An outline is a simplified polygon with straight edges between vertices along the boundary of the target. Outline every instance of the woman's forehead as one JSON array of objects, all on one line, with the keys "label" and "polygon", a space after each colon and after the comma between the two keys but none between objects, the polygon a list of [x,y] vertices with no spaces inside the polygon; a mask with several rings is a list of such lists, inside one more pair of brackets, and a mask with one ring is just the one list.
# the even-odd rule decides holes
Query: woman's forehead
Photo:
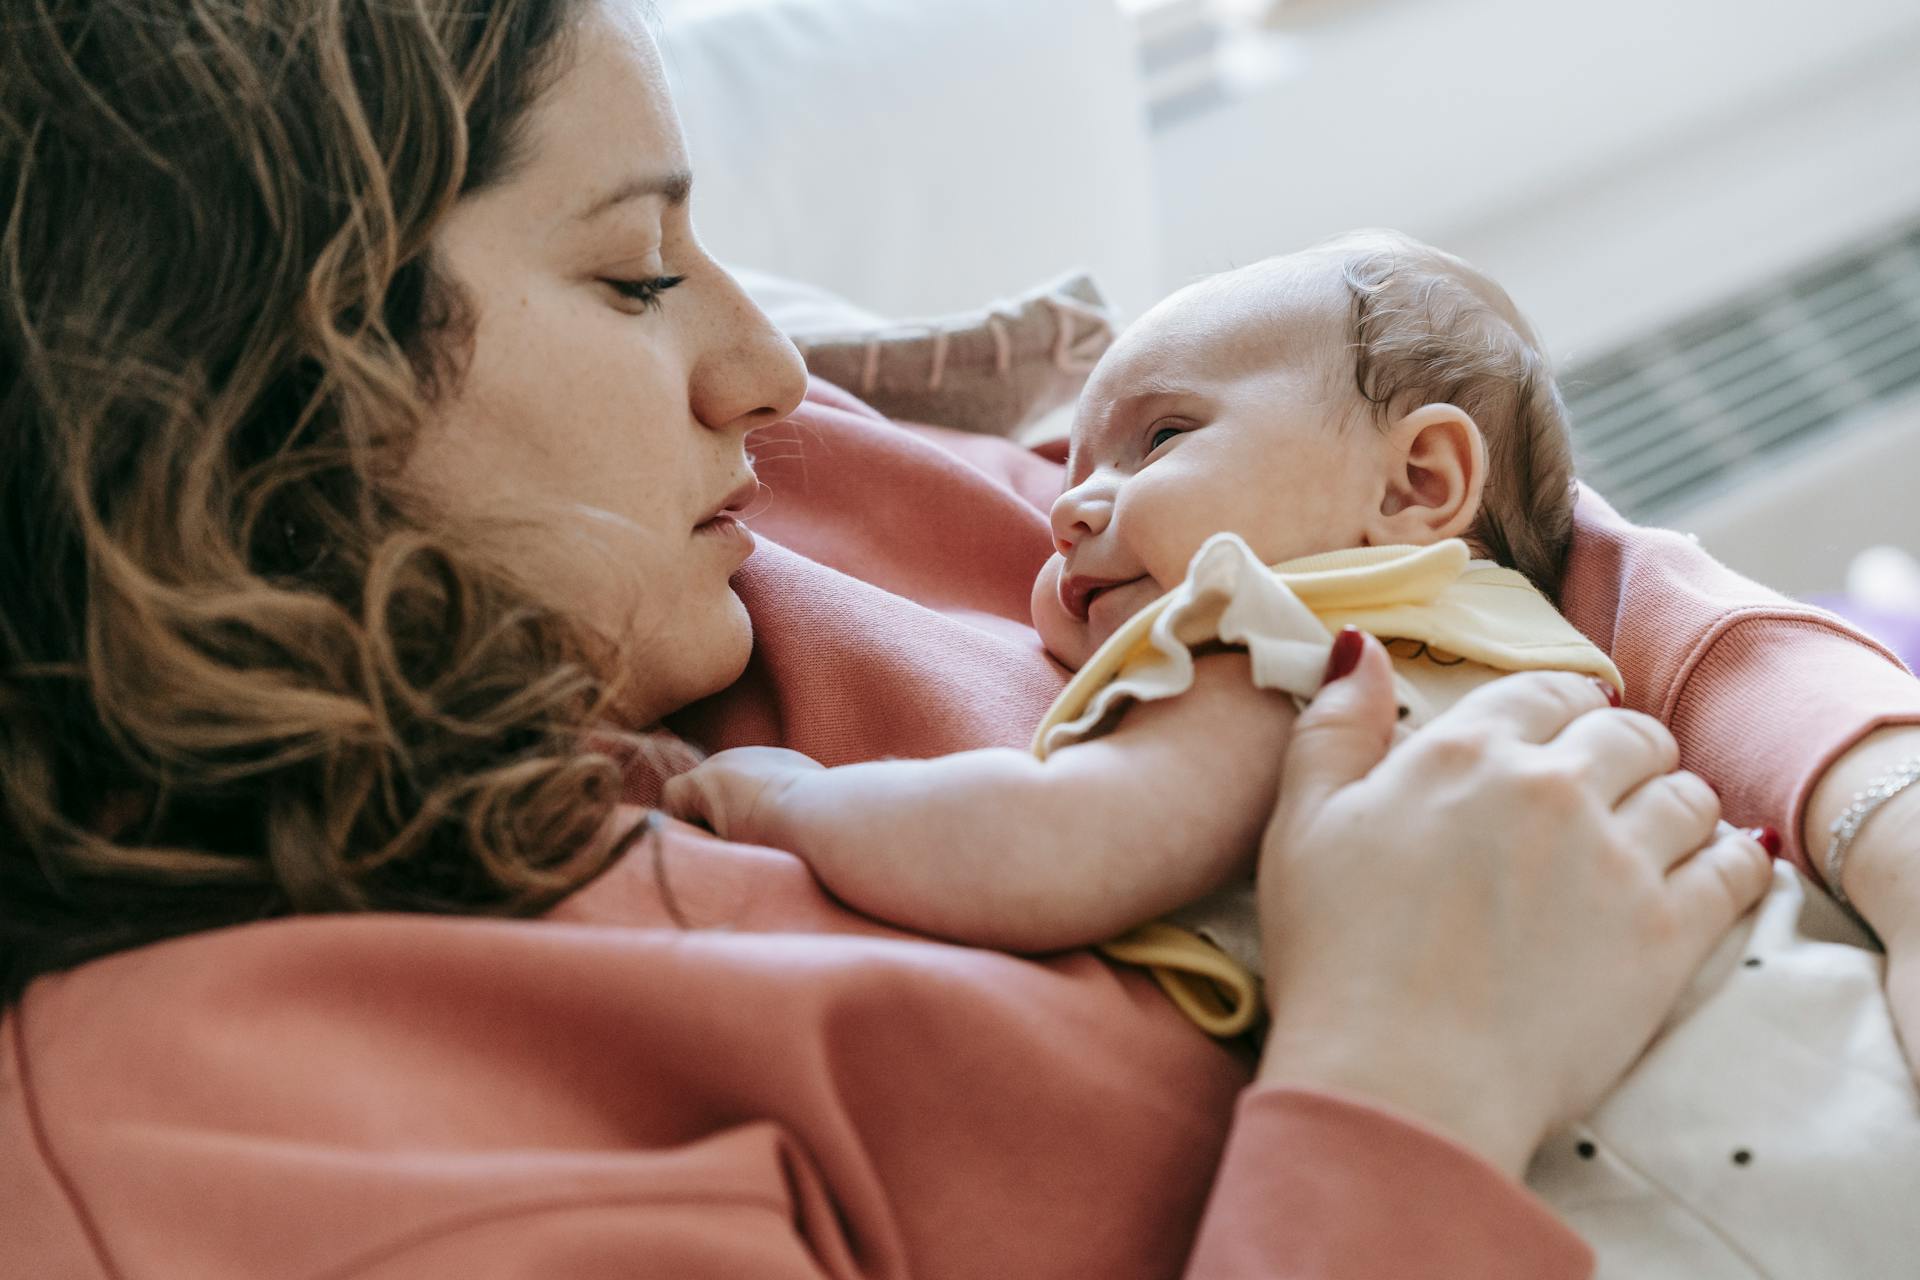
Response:
[{"label": "woman's forehead", "polygon": [[659,52],[634,0],[598,0],[587,5],[569,39],[565,68],[535,103],[528,119],[523,164],[505,185],[562,226],[588,221],[607,210],[618,195],[674,194],[688,168],[685,143],[667,86]]}]

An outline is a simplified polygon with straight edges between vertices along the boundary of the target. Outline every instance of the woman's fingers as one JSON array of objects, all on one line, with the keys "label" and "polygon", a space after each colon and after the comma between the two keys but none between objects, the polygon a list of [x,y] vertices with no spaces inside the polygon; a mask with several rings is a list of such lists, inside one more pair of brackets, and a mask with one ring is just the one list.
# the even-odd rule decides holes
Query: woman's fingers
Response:
[{"label": "woman's fingers", "polygon": [[1766,892],[1772,880],[1771,859],[1766,850],[1746,832],[1723,826],[1711,842],[1673,867],[1666,876],[1673,909],[1684,931],[1695,943],[1692,965],[1698,964],[1739,917],[1756,904]]},{"label": "woman's fingers", "polygon": [[1283,762],[1281,795],[1291,801],[1290,808],[1317,809],[1333,792],[1365,775],[1383,759],[1391,743],[1397,715],[1391,664],[1383,647],[1372,635],[1357,633],[1362,648],[1349,673],[1331,678],[1297,718]]},{"label": "woman's fingers", "polygon": [[1582,773],[1604,803],[1613,807],[1650,780],[1669,773],[1678,763],[1679,749],[1670,732],[1654,718],[1635,712],[1602,708],[1574,718],[1547,747],[1548,752]]},{"label": "woman's fingers", "polygon": [[1690,772],[1676,771],[1651,778],[1625,796],[1616,809],[1624,839],[1633,846],[1644,850],[1664,869],[1671,870],[1714,838],[1721,811],[1719,797],[1706,782]]},{"label": "woman's fingers", "polygon": [[1563,672],[1524,672],[1498,679],[1473,691],[1434,720],[1434,725],[1446,724],[1535,744],[1549,743],[1578,718],[1610,705],[1607,687],[1589,677]]}]

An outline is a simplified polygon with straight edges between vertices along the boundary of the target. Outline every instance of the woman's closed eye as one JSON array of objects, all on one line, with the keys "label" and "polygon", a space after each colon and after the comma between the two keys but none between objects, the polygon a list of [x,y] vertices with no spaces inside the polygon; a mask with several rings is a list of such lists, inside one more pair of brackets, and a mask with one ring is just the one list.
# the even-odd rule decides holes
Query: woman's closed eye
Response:
[{"label": "woman's closed eye", "polygon": [[661,305],[661,298],[664,293],[680,284],[687,278],[683,275],[668,275],[636,279],[605,278],[604,282],[623,298],[639,305],[642,310],[649,311],[656,309]]}]

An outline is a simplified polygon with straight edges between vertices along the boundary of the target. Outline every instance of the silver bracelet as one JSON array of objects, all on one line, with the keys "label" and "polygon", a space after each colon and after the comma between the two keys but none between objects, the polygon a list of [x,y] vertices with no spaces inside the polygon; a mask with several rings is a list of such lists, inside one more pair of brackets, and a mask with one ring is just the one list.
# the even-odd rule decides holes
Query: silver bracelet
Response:
[{"label": "silver bracelet", "polygon": [[1865,788],[1855,794],[1846,808],[1830,827],[1831,841],[1824,862],[1824,874],[1828,892],[1842,905],[1851,906],[1840,882],[1845,862],[1853,842],[1864,825],[1886,802],[1920,780],[1920,755],[1908,759],[1880,774]]}]

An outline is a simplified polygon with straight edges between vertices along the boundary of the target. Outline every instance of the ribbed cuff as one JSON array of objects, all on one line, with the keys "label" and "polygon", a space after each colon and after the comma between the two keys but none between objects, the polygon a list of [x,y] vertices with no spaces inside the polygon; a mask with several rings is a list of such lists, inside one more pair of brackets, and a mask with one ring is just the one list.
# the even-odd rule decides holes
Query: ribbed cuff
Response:
[{"label": "ribbed cuff", "polygon": [[1383,1107],[1349,1096],[1284,1086],[1251,1088],[1239,1101],[1234,1127],[1187,1271],[1188,1280],[1252,1277],[1327,1280],[1459,1280],[1580,1280],[1593,1274],[1593,1251],[1526,1189],[1466,1148]]},{"label": "ribbed cuff", "polygon": [[1865,736],[1887,725],[1920,724],[1920,682],[1837,620],[1766,613],[1738,617],[1703,644],[1678,675],[1668,722],[1682,749],[1682,764],[1717,785],[1727,820],[1739,826],[1774,825],[1783,837],[1782,855],[1820,884],[1825,882],[1818,864],[1825,849],[1807,850],[1801,834],[1811,796],[1830,767]]}]

